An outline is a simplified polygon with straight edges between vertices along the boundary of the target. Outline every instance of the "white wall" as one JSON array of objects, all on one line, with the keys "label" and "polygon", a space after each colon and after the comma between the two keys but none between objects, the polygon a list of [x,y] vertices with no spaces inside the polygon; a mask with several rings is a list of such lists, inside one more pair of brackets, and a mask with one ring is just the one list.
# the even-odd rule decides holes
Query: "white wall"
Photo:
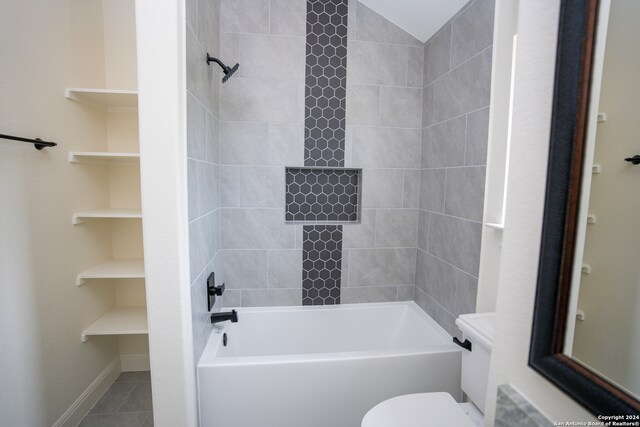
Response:
[{"label": "white wall", "polygon": [[[39,152],[26,144],[0,139],[0,324],[0,414],[0,425],[41,426],[53,424],[87,387],[117,356],[118,347],[116,338],[95,339],[83,344],[80,340],[81,331],[114,303],[114,291],[112,286],[75,286],[75,275],[86,267],[109,258],[112,250],[108,224],[93,224],[90,228],[71,225],[71,213],[82,206],[108,206],[108,192],[96,192],[94,188],[108,188],[105,168],[79,168],[68,164],[67,150],[106,149],[106,115],[64,99],[64,87],[70,85],[97,85],[104,81],[104,53],[102,49],[102,22],[96,4],[72,0],[29,0],[19,2],[2,1],[0,19],[0,76],[0,94],[0,132],[52,140],[60,143],[58,147]],[[76,33],[91,29],[80,39]]]},{"label": "white wall", "polygon": [[[495,398],[498,385],[509,383],[551,420],[594,420],[593,416],[548,381],[527,366],[536,283],[545,188],[554,75],[555,53],[560,0],[541,2],[534,0],[524,0],[519,3],[518,42],[515,86],[512,147],[510,164],[506,219],[498,292],[496,328],[492,356],[486,412],[487,425],[492,426],[495,413]],[[498,0],[498,9],[501,2],[510,0]]]},{"label": "white wall", "polygon": [[190,294],[189,265],[186,142],[186,94],[185,3],[168,0],[136,0],[136,19],[138,42],[138,71],[142,198],[147,298],[154,414],[154,424],[159,427],[196,426],[196,400]]}]

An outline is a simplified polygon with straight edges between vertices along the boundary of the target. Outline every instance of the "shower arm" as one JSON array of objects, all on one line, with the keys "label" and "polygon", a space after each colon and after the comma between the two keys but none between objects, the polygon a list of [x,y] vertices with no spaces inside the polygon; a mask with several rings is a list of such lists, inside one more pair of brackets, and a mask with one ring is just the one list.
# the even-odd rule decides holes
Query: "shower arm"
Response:
[{"label": "shower arm", "polygon": [[228,71],[230,68],[220,61],[218,58],[212,57],[207,52],[207,64],[210,64],[210,62],[214,62],[218,64],[224,71]]}]

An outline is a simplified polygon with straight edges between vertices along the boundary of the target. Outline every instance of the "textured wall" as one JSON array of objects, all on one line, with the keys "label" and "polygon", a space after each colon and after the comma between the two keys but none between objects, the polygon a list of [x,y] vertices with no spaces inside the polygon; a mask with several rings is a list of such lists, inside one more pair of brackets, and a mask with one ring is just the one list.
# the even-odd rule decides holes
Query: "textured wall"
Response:
[{"label": "textured wall", "polygon": [[[187,153],[190,257],[192,315],[194,345],[194,356],[197,364],[211,331],[211,325],[207,316],[206,279],[211,271],[217,271],[220,242],[219,214],[219,96],[221,80],[223,73],[216,64],[206,65],[206,53],[219,58],[220,50],[220,4],[218,0],[187,0],[187,59]],[[219,307],[222,302],[220,298],[215,307]]]},{"label": "textured wall", "polygon": [[453,321],[459,314],[475,312],[482,223],[490,93],[494,6],[494,0],[475,0],[469,3],[433,36],[424,46],[424,65],[423,124],[420,181],[420,208],[416,276],[415,301],[453,336],[459,332]]}]

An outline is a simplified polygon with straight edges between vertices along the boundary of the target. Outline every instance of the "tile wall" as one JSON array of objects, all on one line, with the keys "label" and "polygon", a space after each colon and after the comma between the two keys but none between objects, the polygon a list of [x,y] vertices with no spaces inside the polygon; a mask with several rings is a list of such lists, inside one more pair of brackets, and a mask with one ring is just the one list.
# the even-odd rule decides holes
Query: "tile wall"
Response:
[{"label": "tile wall", "polygon": [[490,95],[494,5],[494,0],[472,0],[425,44],[424,51],[422,129],[418,247],[416,275],[415,301],[452,335],[460,333],[453,322],[459,314],[475,312],[475,307],[481,238]]},{"label": "tile wall", "polygon": [[[220,179],[219,154],[219,96],[222,73],[218,66],[213,64],[208,66],[205,59],[207,52],[218,58],[220,53],[220,0],[187,0],[186,52],[187,56],[187,155],[191,289],[192,319],[195,362],[199,359],[211,331],[207,310],[206,289],[206,278],[211,271],[218,271],[219,261],[220,236],[219,217],[219,183]],[[222,304],[222,299],[218,299],[214,308],[217,312]]]},{"label": "tile wall", "polygon": [[363,184],[361,224],[344,226],[342,282],[342,303],[413,300],[418,223],[420,159],[422,119],[422,104],[423,44],[418,40],[359,2],[350,0],[347,63],[347,122],[346,167],[362,168]]}]

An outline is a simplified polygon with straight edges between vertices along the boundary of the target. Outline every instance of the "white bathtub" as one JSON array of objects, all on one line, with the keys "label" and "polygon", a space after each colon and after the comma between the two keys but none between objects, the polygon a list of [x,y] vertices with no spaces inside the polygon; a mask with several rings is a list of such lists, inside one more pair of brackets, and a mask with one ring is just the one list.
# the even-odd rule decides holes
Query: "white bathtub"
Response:
[{"label": "white bathtub", "polygon": [[[446,332],[412,302],[400,302],[313,307],[238,308],[239,323],[226,322],[215,329],[198,364],[200,422],[202,427],[359,427],[362,417],[376,404],[388,398],[408,393],[444,391],[460,398],[461,351]],[[226,348],[222,343],[223,332],[227,334],[228,342]]]}]

